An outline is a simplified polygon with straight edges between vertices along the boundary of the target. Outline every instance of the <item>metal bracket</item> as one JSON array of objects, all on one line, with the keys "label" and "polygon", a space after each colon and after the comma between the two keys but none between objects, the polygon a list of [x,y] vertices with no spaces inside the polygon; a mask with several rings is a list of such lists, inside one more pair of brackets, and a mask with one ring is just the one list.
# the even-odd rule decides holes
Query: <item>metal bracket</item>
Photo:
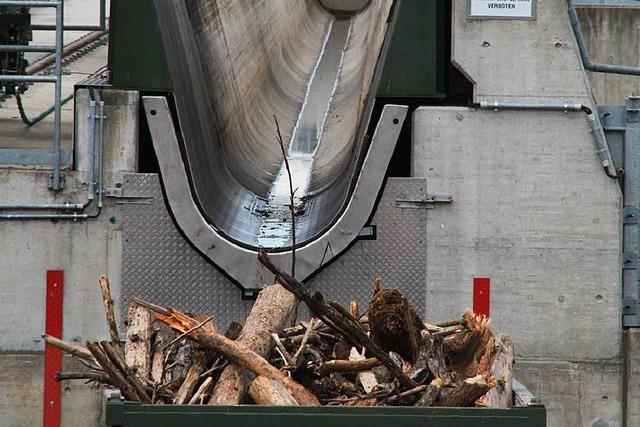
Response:
[{"label": "metal bracket", "polygon": [[639,209],[635,207],[624,207],[623,212],[623,223],[626,224],[638,224],[638,221]]},{"label": "metal bracket", "polygon": [[148,196],[144,195],[140,196],[132,196],[124,195],[123,188],[121,187],[114,187],[112,188],[105,188],[104,192],[104,196],[114,198],[116,199],[116,204],[132,204],[149,205],[153,204],[154,200],[154,196]]},{"label": "metal bracket", "polygon": [[396,207],[403,209],[433,209],[436,203],[437,204],[453,203],[453,195],[431,195],[424,199],[396,199]]},{"label": "metal bracket", "polygon": [[627,251],[623,253],[623,269],[637,269],[638,267],[638,257],[637,253],[629,251]]},{"label": "metal bracket", "polygon": [[623,315],[637,315],[638,313],[638,299],[634,298],[623,298]]},{"label": "metal bracket", "polygon": [[59,183],[57,188],[55,188],[54,183],[54,175],[50,173],[48,181],[48,189],[51,190],[60,191],[64,189],[65,187],[65,182],[66,180],[65,175],[61,174],[59,176]]}]

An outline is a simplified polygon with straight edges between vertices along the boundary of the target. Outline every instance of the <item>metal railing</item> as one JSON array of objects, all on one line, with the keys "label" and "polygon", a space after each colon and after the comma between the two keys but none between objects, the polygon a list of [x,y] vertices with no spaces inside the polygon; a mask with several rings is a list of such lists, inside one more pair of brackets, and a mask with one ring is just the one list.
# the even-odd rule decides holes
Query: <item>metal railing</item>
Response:
[{"label": "metal railing", "polygon": [[[62,189],[60,172],[61,162],[61,116],[62,94],[62,62],[63,40],[64,18],[64,0],[0,0],[0,6],[27,7],[50,7],[56,9],[55,40],[54,53],[55,51],[55,68],[53,76],[13,75],[0,75],[0,82],[46,82],[55,84],[54,117],[54,141],[53,146],[54,158],[52,166],[53,168],[50,188],[55,191]],[[46,48],[42,46],[10,45],[1,45],[0,50],[23,51],[35,51],[29,49],[40,48]]]}]

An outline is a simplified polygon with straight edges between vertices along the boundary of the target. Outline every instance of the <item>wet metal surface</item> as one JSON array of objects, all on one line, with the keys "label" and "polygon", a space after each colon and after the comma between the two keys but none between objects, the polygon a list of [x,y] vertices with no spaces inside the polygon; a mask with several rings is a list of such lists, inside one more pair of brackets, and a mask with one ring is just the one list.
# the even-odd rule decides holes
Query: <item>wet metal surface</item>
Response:
[{"label": "wet metal surface", "polygon": [[[351,19],[339,19],[330,22],[317,65],[311,75],[303,103],[289,145],[287,156],[293,191],[295,211],[302,213],[304,201],[307,196],[313,165],[314,156],[322,137],[322,132],[333,96],[335,91],[345,49],[351,29]],[[269,248],[283,247],[290,243],[292,222],[290,209],[291,193],[289,175],[284,160],[276,179],[272,185],[267,203],[268,213],[263,217],[258,242],[259,246]]]}]

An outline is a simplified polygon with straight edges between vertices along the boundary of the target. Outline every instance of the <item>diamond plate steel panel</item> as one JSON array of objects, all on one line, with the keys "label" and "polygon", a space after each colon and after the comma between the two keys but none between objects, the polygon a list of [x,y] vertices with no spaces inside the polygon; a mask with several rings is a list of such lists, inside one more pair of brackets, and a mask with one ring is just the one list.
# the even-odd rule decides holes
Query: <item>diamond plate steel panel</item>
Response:
[{"label": "diamond plate steel panel", "polygon": [[[123,315],[135,295],[156,303],[174,306],[191,313],[215,315],[218,324],[222,329],[232,321],[242,321],[249,312],[252,302],[241,299],[241,290],[190,246],[177,229],[165,205],[157,174],[127,174],[124,181],[123,194],[130,197],[153,197],[153,204],[134,204],[122,205],[123,217],[123,262],[122,305]],[[374,279],[378,276],[383,278],[385,286],[399,288],[420,312],[424,311],[426,290],[426,209],[400,209],[395,206],[396,199],[426,199],[426,181],[420,178],[390,178],[372,221],[377,229],[377,240],[359,240],[341,256],[309,280],[311,288],[321,290],[325,297],[347,304],[350,299],[357,299],[363,311],[372,293]]]}]

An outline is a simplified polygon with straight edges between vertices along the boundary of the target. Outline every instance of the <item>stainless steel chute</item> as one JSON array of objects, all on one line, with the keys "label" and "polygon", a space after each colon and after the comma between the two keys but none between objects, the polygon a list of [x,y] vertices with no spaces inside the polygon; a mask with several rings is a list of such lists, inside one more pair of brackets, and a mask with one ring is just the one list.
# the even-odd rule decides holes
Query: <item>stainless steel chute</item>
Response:
[{"label": "stainless steel chute", "polygon": [[[175,137],[180,149],[180,158],[164,158],[172,136],[158,129],[162,102],[155,98],[145,99],[145,106],[170,207],[186,236],[209,258],[242,284],[250,287],[263,281],[257,268],[250,279],[245,272],[236,274],[240,252],[252,259],[260,246],[286,256],[291,244],[291,225],[289,209],[289,181],[276,135],[275,116],[281,129],[295,190],[297,244],[300,248],[297,267],[302,279],[349,245],[371,214],[406,110],[398,106],[385,109],[376,133],[383,132],[386,146],[375,149],[375,136],[371,143],[365,138],[382,61],[392,22],[393,1],[352,0],[347,2],[283,0],[239,1],[230,0],[164,0],[155,2],[173,82],[176,117],[165,116],[177,130]],[[177,167],[182,168],[187,181],[170,193],[166,181]],[[184,200],[185,191],[198,211],[179,218],[176,199]],[[190,236],[183,225],[190,221],[205,224],[197,236]],[[358,186],[366,176],[370,176],[366,194],[357,194]],[[210,243],[195,243],[204,234],[212,234],[218,243]],[[377,168],[364,174],[365,158],[375,156],[367,162]],[[347,231],[340,225],[348,215],[354,218]],[[343,236],[332,241],[341,230]],[[333,248],[327,257],[327,247]]]}]

